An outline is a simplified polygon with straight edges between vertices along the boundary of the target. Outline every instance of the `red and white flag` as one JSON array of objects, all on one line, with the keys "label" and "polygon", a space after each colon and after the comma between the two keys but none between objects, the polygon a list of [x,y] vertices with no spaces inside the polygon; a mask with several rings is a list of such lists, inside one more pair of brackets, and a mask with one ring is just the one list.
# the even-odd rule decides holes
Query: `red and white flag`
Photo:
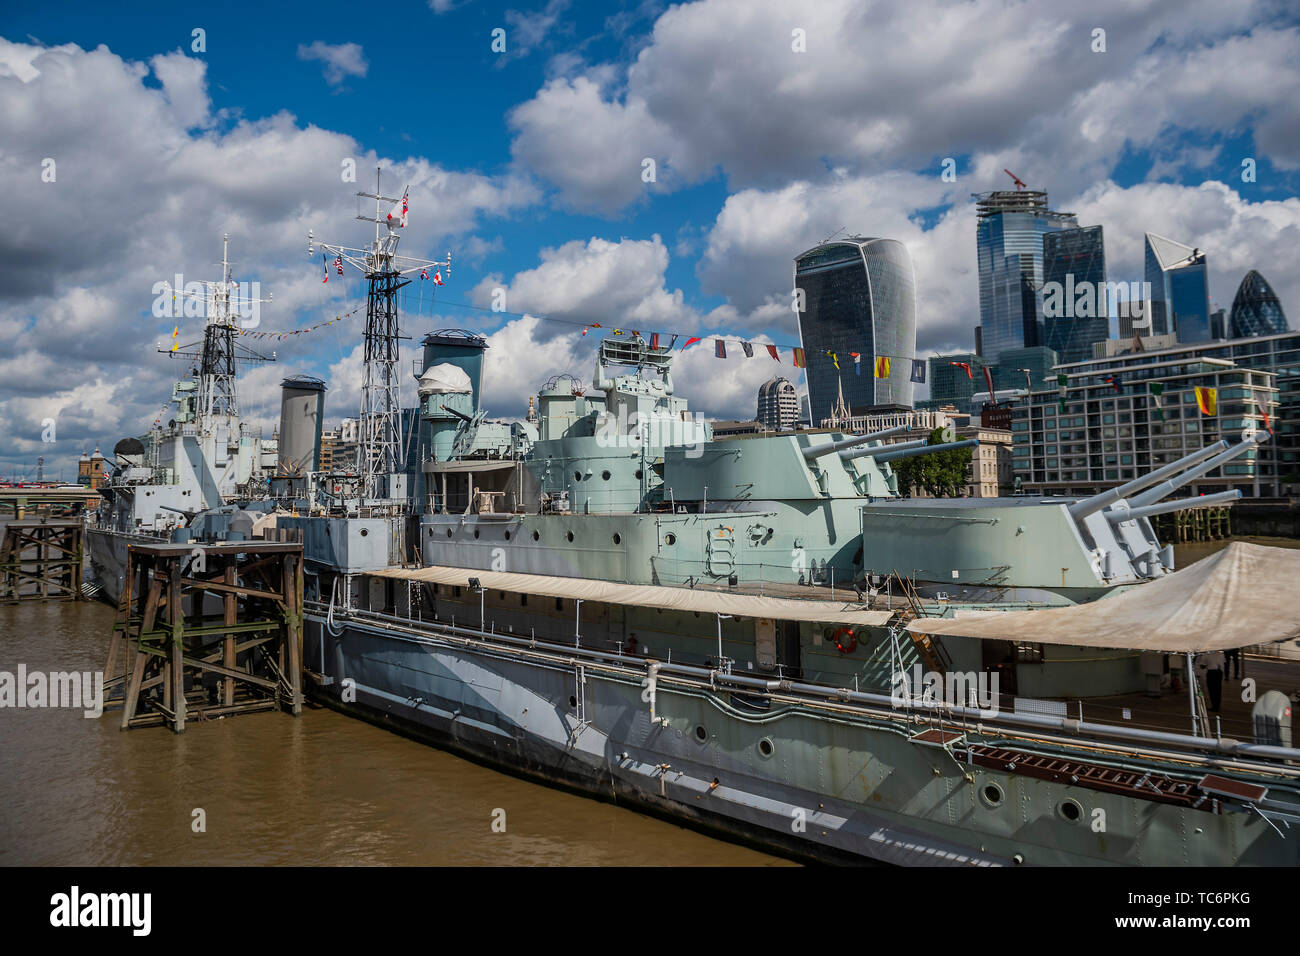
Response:
[{"label": "red and white flag", "polygon": [[440,274],[440,270],[436,270],[434,276],[433,280],[436,285],[444,285],[443,281]]},{"label": "red and white flag", "polygon": [[343,262],[341,256],[337,256],[334,262],[335,267],[338,275],[342,276],[344,272],[343,267]]},{"label": "red and white flag", "polygon": [[427,271],[427,269],[422,269],[420,278],[423,280],[428,280],[429,278]]},{"label": "red and white flag", "polygon": [[387,220],[390,227],[404,228],[407,223],[407,218],[409,207],[408,199],[409,197],[409,186],[399,203],[396,203],[393,208],[387,215]]}]

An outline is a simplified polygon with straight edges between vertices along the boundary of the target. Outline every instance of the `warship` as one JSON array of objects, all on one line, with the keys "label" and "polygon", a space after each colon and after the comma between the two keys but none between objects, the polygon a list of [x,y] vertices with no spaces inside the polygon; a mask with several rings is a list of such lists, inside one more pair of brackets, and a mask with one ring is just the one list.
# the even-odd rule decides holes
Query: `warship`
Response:
[{"label": "warship", "polygon": [[[365,249],[321,245],[363,271],[369,284],[362,435],[353,476],[319,471],[323,389],[306,398],[286,383],[275,475],[255,500],[226,500],[169,531],[174,540],[237,540],[287,532],[304,544],[303,656],[312,697],[325,705],[486,764],[806,860],[914,865],[1296,865],[1300,854],[1286,832],[1300,817],[1300,751],[1291,747],[1290,699],[1275,690],[1259,697],[1248,740],[1225,738],[1210,721],[1191,669],[1193,653],[1279,642],[1300,634],[1300,620],[1267,598],[1300,575],[1295,553],[1239,544],[1181,571],[1148,519],[1190,503],[1170,498],[1182,485],[1257,447],[1263,433],[1217,443],[1093,498],[922,499],[906,497],[891,463],[971,443],[892,442],[898,435],[805,431],[720,440],[674,389],[671,352],[634,335],[601,340],[590,384],[565,374],[545,382],[525,421],[492,420],[482,405],[484,337],[456,328],[430,332],[412,369],[420,403],[413,414],[399,407],[396,292],[423,263],[398,257],[394,217],[380,218],[377,191],[376,240]],[[1071,715],[1061,702],[1157,690],[1181,674],[1187,683],[1191,730]],[[119,528],[123,496],[109,496],[110,524]]]},{"label": "warship", "polygon": [[275,439],[265,439],[260,428],[241,421],[237,395],[237,365],[275,361],[236,341],[237,330],[262,300],[242,293],[232,274],[228,235],[224,236],[220,280],[184,285],[179,278],[171,294],[174,304],[170,315],[204,315],[203,340],[183,345],[178,341],[160,352],[192,363],[187,377],[175,383],[169,406],[144,436],[124,438],[115,445],[100,491],[101,503],[86,531],[86,550],[90,573],[82,591],[116,603],[122,586],[127,546],[133,542],[165,540],[197,515],[236,499],[249,500],[263,491],[277,464]]}]

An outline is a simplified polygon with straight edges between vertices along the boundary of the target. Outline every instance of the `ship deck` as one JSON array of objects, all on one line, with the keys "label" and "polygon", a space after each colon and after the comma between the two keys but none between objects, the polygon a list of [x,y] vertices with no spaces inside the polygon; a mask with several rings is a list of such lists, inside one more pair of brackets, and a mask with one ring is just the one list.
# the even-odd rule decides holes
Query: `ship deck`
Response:
[{"label": "ship deck", "polygon": [[[1225,673],[1220,713],[1211,712],[1208,692],[1201,686],[1210,723],[1210,732],[1199,735],[1250,741],[1255,736],[1251,714],[1255,701],[1243,702],[1242,678],[1255,680],[1254,700],[1270,690],[1279,690],[1294,701],[1300,698],[1300,660],[1289,659],[1242,652],[1240,676],[1233,680]],[[1165,686],[1157,698],[1141,693],[1079,699],[1056,699],[1067,703],[1068,716],[1092,722],[1114,724],[1141,729],[1191,733],[1191,702],[1185,681],[1177,692]],[[1012,701],[1005,700],[1006,706],[1011,707]]]}]

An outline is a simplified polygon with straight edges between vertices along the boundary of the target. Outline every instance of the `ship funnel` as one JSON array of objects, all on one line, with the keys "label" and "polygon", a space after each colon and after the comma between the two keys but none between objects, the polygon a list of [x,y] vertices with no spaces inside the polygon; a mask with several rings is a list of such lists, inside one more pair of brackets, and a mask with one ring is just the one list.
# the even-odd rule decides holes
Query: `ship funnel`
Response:
[{"label": "ship funnel", "polygon": [[1170,479],[1164,481],[1147,491],[1133,497],[1130,501],[1131,507],[1138,508],[1153,504],[1166,497],[1183,485],[1204,475],[1216,468],[1255,448],[1267,438],[1267,433],[1261,431],[1254,434],[1223,452]]},{"label": "ship funnel", "polygon": [[802,449],[802,454],[809,463],[813,462],[825,455],[836,452],[907,431],[907,426],[897,426],[860,436],[856,436],[836,442],[813,446]]},{"label": "ship funnel", "polygon": [[939,452],[971,447],[978,445],[978,439],[971,438],[961,441],[901,449],[892,449],[878,453],[873,456],[877,463],[882,463],[894,460]]},{"label": "ship funnel", "polygon": [[1174,475],[1184,468],[1210,457],[1227,448],[1229,443],[1225,440],[1220,440],[1114,488],[1076,502],[1066,509],[1075,520],[1080,520],[1156,482]]},{"label": "ship funnel", "polygon": [[894,451],[921,447],[927,444],[926,438],[912,441],[863,448],[843,450],[838,453],[840,458],[846,462],[859,457],[878,456],[887,451]]},{"label": "ship funnel", "polygon": [[281,477],[300,477],[317,470],[319,466],[326,384],[322,380],[308,376],[285,378],[281,384],[282,392],[281,415],[278,436],[278,472]]},{"label": "ship funnel", "polygon": [[1156,504],[1122,510],[1113,510],[1106,512],[1106,517],[1113,523],[1117,524],[1124,521],[1166,513],[1190,508],[1227,503],[1242,498],[1242,493],[1238,488],[1228,491],[1192,498],[1183,498]]}]

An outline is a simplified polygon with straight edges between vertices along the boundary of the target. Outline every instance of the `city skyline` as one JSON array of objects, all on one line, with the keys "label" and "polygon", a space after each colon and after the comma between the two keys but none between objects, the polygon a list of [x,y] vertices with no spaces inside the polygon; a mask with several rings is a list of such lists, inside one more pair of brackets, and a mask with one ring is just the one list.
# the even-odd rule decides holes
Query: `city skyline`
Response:
[{"label": "city skyline", "polygon": [[[392,10],[421,54],[419,70],[387,54],[392,33],[323,3],[311,38],[282,12],[264,11],[266,30],[238,31],[242,4],[206,26],[179,9],[125,21],[106,8],[74,3],[56,24],[34,9],[10,11],[0,44],[0,106],[13,146],[0,170],[0,211],[17,229],[1,262],[0,472],[31,466],[39,455],[67,472],[81,453],[145,430],[186,370],[165,355],[174,324],[150,314],[155,282],[214,278],[223,233],[229,232],[237,276],[275,295],[261,310],[262,330],[312,330],[275,344],[278,362],[242,376],[240,404],[254,422],[273,423],[281,378],[310,373],[329,381],[328,421],[355,415],[360,381],[360,329],[352,318],[313,330],[359,304],[354,282],[321,279],[321,261],[306,258],[306,231],[356,244],[366,239],[353,196],[382,165],[384,192],[412,187],[404,251],[454,261],[433,309],[429,284],[409,290],[407,334],[461,325],[493,339],[485,407],[506,418],[524,415],[528,395],[557,370],[590,375],[594,340],[579,333],[587,321],[791,345],[799,340],[789,289],[791,257],[841,230],[898,239],[915,263],[918,355],[971,350],[979,310],[973,193],[1012,188],[1007,168],[1086,224],[1104,225],[1108,279],[1141,281],[1145,232],[1184,238],[1207,252],[1210,296],[1225,308],[1245,272],[1256,268],[1294,312],[1300,285],[1289,266],[1300,221],[1300,143],[1287,90],[1298,29],[1295,17],[1253,4],[1194,19],[1107,2],[1084,13],[1061,5],[1011,12],[994,3],[907,7],[893,45],[884,43],[867,7],[832,1],[796,15],[779,3],[604,6],[556,1],[502,12],[477,4],[399,4]],[[680,356],[674,378],[701,411],[721,418],[745,415],[760,382],[791,366],[727,360],[698,347]],[[1183,79],[1208,73],[1235,78],[1225,96],[1186,97]],[[1231,70],[1248,60],[1279,79],[1258,88]],[[831,94],[849,84],[881,94],[847,103]],[[340,179],[343,161],[355,161],[356,182]],[[45,420],[57,422],[57,440],[42,442]],[[494,29],[504,30],[505,50],[492,51]],[[979,63],[981,84],[970,85],[968,63]],[[181,340],[197,338],[194,323],[181,323]],[[767,104],[761,118],[743,106],[757,99]]]}]

